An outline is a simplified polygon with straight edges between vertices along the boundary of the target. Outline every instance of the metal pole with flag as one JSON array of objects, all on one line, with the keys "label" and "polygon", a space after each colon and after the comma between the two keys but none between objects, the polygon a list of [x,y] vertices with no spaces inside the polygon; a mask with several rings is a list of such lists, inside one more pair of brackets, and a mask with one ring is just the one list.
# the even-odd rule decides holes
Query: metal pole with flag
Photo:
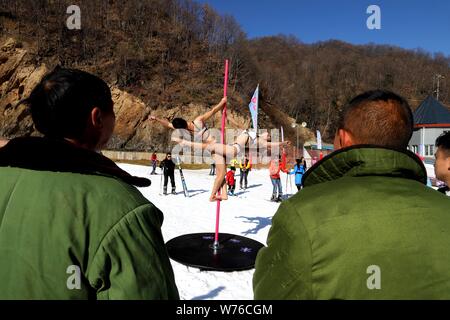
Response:
[{"label": "metal pole with flag", "polygon": [[258,84],[256,89],[250,102],[249,107],[251,115],[253,127],[256,131],[258,127],[258,112],[259,92],[259,84]]},{"label": "metal pole with flag", "polygon": [[[258,122],[259,94],[259,84],[258,84],[252,97],[249,106],[252,122],[253,128],[257,134],[258,130]],[[252,161],[252,152],[249,151],[249,160]]]},{"label": "metal pole with flag", "polygon": [[318,150],[322,150],[322,143],[321,134],[319,130],[316,131],[317,135],[317,148]]}]

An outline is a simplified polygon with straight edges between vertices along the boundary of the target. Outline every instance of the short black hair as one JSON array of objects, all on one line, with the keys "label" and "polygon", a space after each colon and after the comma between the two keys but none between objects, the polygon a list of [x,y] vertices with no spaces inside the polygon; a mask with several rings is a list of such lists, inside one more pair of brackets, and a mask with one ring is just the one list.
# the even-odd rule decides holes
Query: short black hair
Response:
[{"label": "short black hair", "polygon": [[93,108],[97,107],[106,112],[113,112],[113,103],[110,89],[104,81],[96,76],[80,70],[56,67],[53,71],[44,76],[40,82],[32,91],[29,97],[23,101],[30,109],[33,121],[37,130],[46,136],[57,138],[67,138],[80,139],[85,131],[89,115]]},{"label": "short black hair", "polygon": [[437,148],[443,149],[447,153],[445,154],[450,154],[450,131],[447,131],[442,134],[437,138],[435,143]]},{"label": "short black hair", "polygon": [[175,118],[172,120],[172,124],[175,129],[187,129],[187,124],[186,120],[185,120],[181,118]]},{"label": "short black hair", "polygon": [[351,133],[358,144],[369,144],[384,147],[388,147],[400,149],[406,149],[413,132],[414,121],[410,106],[404,98],[390,91],[380,90],[368,91],[353,98],[344,109],[339,124],[338,129],[345,129]]}]

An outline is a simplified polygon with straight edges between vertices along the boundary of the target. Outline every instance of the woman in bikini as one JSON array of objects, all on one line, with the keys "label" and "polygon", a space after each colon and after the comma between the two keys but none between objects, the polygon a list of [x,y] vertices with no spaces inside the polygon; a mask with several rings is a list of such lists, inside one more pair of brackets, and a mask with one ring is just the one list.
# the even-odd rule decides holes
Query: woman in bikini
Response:
[{"label": "woman in bikini", "polygon": [[217,174],[213,186],[210,198],[211,202],[224,200],[228,199],[225,180],[227,159],[234,158],[241,154],[247,148],[258,148],[259,150],[270,149],[274,147],[286,146],[290,145],[290,141],[278,142],[269,142],[270,135],[266,132],[259,136],[257,135],[255,131],[244,130],[236,139],[232,145],[227,145],[215,142],[214,138],[210,137],[204,142],[194,142],[173,136],[172,140],[178,143],[182,146],[187,146],[204,150],[208,150],[216,164]]}]

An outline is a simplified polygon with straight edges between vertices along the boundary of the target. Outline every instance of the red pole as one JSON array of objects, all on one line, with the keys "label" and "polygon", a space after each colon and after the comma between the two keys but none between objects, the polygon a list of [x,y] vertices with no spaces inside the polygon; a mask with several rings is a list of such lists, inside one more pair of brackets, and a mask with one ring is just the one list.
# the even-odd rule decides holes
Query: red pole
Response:
[{"label": "red pole", "polygon": [[[219,232],[220,210],[220,201],[217,201],[216,214],[215,238],[214,243],[214,248],[216,251],[219,247]],[[225,139],[226,113],[226,103],[225,106],[223,110],[222,120],[221,135],[221,143],[225,145]],[[224,97],[227,97],[228,78],[229,68],[229,61],[225,59],[225,67],[224,88]],[[221,191],[219,189],[218,193],[219,195]],[[226,157],[224,157],[225,161]]]}]

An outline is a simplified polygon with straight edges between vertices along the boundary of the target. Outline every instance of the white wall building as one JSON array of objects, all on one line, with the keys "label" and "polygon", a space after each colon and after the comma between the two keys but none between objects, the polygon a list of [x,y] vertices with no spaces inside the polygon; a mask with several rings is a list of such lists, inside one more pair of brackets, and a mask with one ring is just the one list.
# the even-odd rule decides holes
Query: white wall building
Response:
[{"label": "white wall building", "polygon": [[450,110],[445,106],[431,96],[428,96],[414,112],[414,132],[409,143],[409,149],[429,161],[434,159],[436,138],[446,131],[450,131]]}]

